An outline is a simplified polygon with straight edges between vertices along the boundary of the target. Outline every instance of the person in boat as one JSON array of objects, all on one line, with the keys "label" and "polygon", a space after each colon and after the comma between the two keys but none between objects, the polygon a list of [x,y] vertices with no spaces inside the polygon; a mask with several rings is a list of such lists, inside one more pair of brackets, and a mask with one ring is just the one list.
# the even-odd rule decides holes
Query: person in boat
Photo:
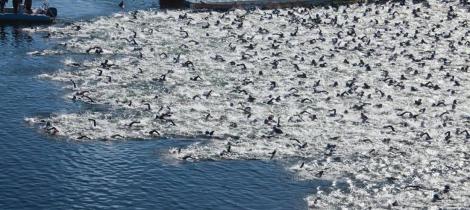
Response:
[{"label": "person in boat", "polygon": [[[25,0],[25,5],[24,5],[25,7],[24,8],[26,13],[31,14],[32,12],[32,0]],[[17,14],[22,3],[22,0],[13,0],[13,10],[15,14]]]},{"label": "person in boat", "polygon": [[0,13],[3,13],[4,11],[5,4],[6,4],[8,0],[0,0]]},{"label": "person in boat", "polygon": [[21,1],[23,0],[12,0],[13,2],[12,1],[13,5],[13,11],[16,15],[18,12],[19,7],[22,2]]},{"label": "person in boat", "polygon": [[31,14],[32,12],[32,0],[25,0],[25,3],[24,4],[26,13]]}]

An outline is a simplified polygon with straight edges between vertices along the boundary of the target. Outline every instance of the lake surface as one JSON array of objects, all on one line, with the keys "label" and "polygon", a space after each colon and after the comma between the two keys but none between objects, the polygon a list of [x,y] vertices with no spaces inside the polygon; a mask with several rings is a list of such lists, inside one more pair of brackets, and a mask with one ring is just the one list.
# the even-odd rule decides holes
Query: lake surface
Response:
[{"label": "lake surface", "polygon": [[[47,48],[56,44],[39,34],[24,32],[22,27],[0,26],[0,33],[0,198],[0,209],[306,209],[307,205],[304,198],[313,192],[319,183],[297,181],[279,163],[259,161],[178,162],[164,156],[170,147],[188,144],[191,142],[170,139],[143,141],[95,142],[83,143],[47,137],[24,122],[25,117],[48,115],[55,113],[76,111],[82,108],[63,99],[63,90],[60,85],[49,81],[45,81],[35,78],[39,74],[56,71],[61,68],[60,58],[28,56],[28,52]],[[77,0],[50,1],[50,5],[59,8],[59,24],[68,24],[80,20],[87,20],[99,16],[120,12],[117,1]],[[126,1],[126,9],[137,9],[158,8],[158,2],[147,1]],[[41,2],[34,2],[38,7]]]}]

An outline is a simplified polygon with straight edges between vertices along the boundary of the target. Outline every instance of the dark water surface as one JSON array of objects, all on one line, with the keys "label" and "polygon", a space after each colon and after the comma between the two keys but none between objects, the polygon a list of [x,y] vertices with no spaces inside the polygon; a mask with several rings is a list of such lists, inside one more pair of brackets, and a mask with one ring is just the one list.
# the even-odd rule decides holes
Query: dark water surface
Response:
[{"label": "dark water surface", "polygon": [[[28,56],[27,52],[44,49],[54,45],[51,41],[39,34],[34,34],[22,31],[22,27],[0,26],[0,209],[303,209],[307,208],[303,198],[313,191],[318,183],[297,181],[278,164],[260,161],[231,161],[184,163],[165,158],[164,153],[171,147],[188,144],[188,141],[168,140],[76,143],[78,142],[50,138],[39,133],[24,122],[23,118],[60,112],[69,112],[80,107],[64,100],[62,88],[57,84],[35,78],[38,74],[55,71],[62,67],[59,58],[34,56]],[[51,0],[50,5],[59,8],[60,24],[119,12],[118,1],[96,0]],[[158,8],[158,3],[147,1],[126,1],[128,9]],[[42,2],[35,2],[37,7]]]}]

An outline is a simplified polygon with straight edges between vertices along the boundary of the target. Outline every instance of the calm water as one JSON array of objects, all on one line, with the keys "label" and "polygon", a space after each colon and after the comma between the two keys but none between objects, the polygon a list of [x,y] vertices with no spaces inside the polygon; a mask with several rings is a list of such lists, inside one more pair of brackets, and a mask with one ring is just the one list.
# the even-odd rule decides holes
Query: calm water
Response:
[{"label": "calm water", "polygon": [[[24,123],[25,117],[84,109],[62,99],[62,88],[57,84],[36,79],[36,75],[57,70],[61,67],[59,58],[27,56],[27,52],[43,49],[54,45],[53,41],[43,38],[41,34],[32,34],[23,32],[21,27],[0,26],[0,201],[0,209],[190,209],[306,209],[306,204],[303,198],[308,194],[313,192],[316,186],[324,183],[298,182],[278,164],[270,162],[254,161],[232,161],[185,163],[174,162],[163,155],[168,148],[189,143],[188,141],[168,140],[138,141],[125,141],[110,143],[99,142],[79,143],[46,137]],[[92,0],[51,0],[50,5],[59,8],[60,24],[119,12],[118,1]],[[128,9],[142,9],[150,7],[158,7],[158,3],[150,1],[126,1]]]}]

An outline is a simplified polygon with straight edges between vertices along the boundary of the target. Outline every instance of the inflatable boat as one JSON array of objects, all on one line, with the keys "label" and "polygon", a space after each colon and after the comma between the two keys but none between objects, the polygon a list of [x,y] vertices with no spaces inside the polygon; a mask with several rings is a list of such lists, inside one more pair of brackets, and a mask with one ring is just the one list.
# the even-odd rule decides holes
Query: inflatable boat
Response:
[{"label": "inflatable boat", "polygon": [[54,21],[57,16],[57,9],[55,8],[39,9],[33,9],[31,13],[31,14],[24,12],[24,9],[20,9],[20,11],[16,14],[14,14],[13,9],[14,8],[5,8],[3,14],[0,10],[0,24],[16,24],[20,23],[27,24],[45,24],[54,22]]}]

